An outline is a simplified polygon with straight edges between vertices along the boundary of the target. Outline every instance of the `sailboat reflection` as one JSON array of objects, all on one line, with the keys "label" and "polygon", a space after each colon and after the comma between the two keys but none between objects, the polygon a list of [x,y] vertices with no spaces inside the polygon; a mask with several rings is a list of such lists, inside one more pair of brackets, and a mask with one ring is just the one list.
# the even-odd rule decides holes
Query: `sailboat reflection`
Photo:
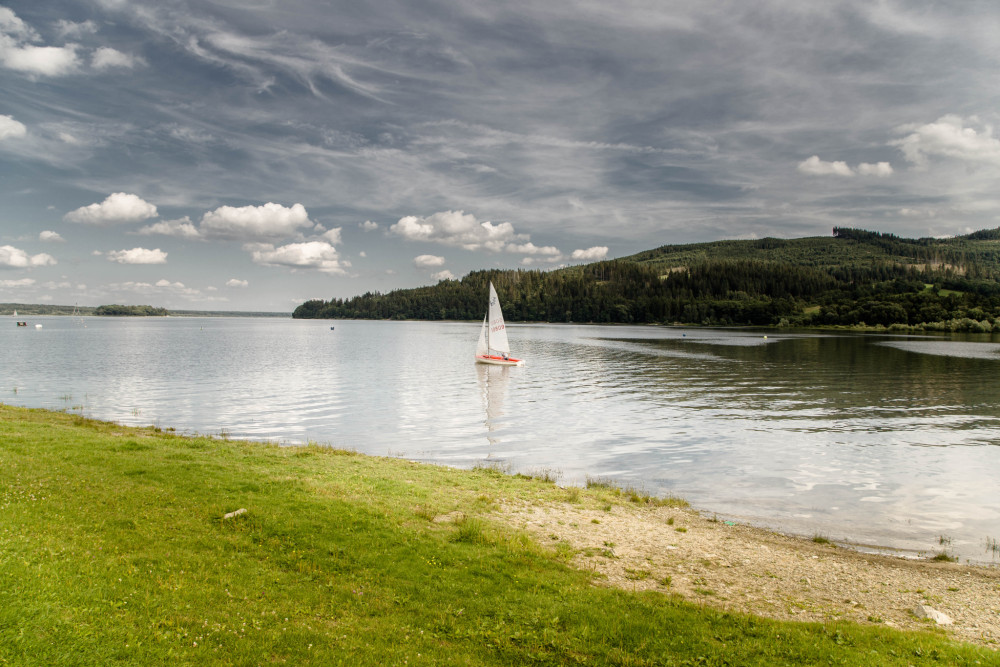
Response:
[{"label": "sailboat reflection", "polygon": [[488,432],[487,437],[491,444],[499,444],[499,439],[494,436],[490,435],[499,429],[504,415],[504,403],[512,367],[477,364],[475,366],[484,407],[485,417],[484,423]]}]

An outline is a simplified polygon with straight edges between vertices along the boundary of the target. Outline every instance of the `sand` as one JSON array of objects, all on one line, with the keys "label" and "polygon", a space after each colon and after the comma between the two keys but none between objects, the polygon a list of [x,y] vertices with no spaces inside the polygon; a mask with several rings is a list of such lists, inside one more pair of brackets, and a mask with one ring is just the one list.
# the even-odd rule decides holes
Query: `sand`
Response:
[{"label": "sand", "polygon": [[[787,536],[754,527],[713,520],[690,509],[613,504],[609,512],[568,502],[531,503],[503,503],[499,513],[510,525],[527,530],[543,543],[556,544],[562,540],[574,548],[573,566],[594,572],[594,584],[677,594],[697,603],[784,620],[819,621],[845,620],[909,629],[938,628],[955,639],[1000,649],[1000,568],[867,554],[832,544],[821,544],[805,538]],[[949,625],[918,617],[915,611],[920,605],[940,611],[953,621]]]}]

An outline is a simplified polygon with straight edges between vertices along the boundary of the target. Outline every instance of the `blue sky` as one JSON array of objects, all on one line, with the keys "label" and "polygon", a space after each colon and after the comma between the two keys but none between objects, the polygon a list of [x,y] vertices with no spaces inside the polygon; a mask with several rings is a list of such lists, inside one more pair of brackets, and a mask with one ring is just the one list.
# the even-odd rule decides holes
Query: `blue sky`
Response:
[{"label": "blue sky", "polygon": [[998,103],[1000,5],[990,2],[951,3],[886,1],[564,2],[253,0],[0,0],[0,301],[70,304],[145,303],[177,309],[289,311],[303,301],[428,284],[481,268],[547,268],[620,256],[661,245],[721,239],[829,235],[833,226],[852,226],[909,236],[948,236],[1000,225]]}]

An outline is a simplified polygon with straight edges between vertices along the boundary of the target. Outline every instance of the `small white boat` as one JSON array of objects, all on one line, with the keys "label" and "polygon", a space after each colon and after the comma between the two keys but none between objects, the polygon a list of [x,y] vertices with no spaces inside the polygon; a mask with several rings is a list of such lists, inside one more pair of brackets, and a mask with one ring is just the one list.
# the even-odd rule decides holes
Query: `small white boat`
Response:
[{"label": "small white boat", "polygon": [[489,288],[489,304],[487,316],[484,318],[476,351],[475,360],[478,363],[506,366],[524,366],[525,360],[511,357],[508,339],[501,307],[494,287],[490,281]]}]

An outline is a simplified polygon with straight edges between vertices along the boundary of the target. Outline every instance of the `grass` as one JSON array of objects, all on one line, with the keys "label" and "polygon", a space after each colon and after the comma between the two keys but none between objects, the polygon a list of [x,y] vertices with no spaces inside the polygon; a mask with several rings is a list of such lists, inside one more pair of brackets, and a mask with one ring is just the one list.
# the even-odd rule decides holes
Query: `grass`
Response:
[{"label": "grass", "polygon": [[[335,665],[457,664],[774,665],[823,664],[853,665],[990,664],[995,654],[929,633],[903,633],[886,627],[784,623],[719,611],[660,593],[635,593],[593,585],[592,574],[567,567],[569,545],[545,546],[494,519],[491,508],[506,497],[532,502],[565,502],[566,490],[541,480],[504,475],[493,469],[463,471],[361,455],[319,446],[286,447],[123,427],[68,414],[0,406],[0,665],[233,665],[256,664]],[[633,502],[599,488],[581,491],[579,501],[595,509],[612,502]],[[242,507],[248,511],[225,521],[222,516]]]}]

